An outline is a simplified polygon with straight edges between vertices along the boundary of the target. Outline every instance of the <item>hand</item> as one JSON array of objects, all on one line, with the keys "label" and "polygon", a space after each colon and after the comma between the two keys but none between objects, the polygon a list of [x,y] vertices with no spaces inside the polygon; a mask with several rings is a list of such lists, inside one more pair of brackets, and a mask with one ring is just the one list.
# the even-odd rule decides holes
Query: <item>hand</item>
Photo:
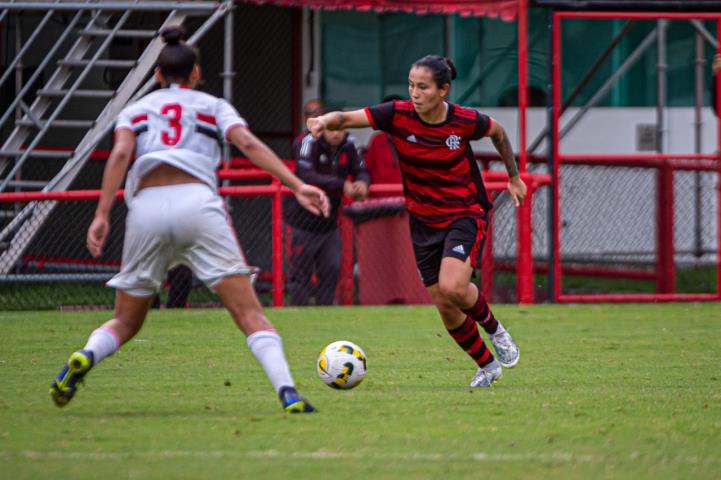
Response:
[{"label": "hand", "polygon": [[353,199],[354,197],[354,183],[348,180],[347,179],[344,183],[343,188],[343,194],[347,197]]},{"label": "hand", "polygon": [[716,54],[714,57],[712,64],[712,70],[714,74],[718,73],[721,68],[721,54]]},{"label": "hand", "polygon": [[355,200],[360,201],[358,200],[363,200],[367,197],[368,193],[368,186],[365,182],[361,181],[355,181],[352,185],[352,192],[351,197]]},{"label": "hand", "polygon": [[312,118],[309,118],[306,123],[306,126],[308,130],[314,138],[318,138],[322,134],[326,127],[326,123],[322,119],[321,117],[316,117]]},{"label": "hand", "polygon": [[527,193],[527,187],[521,178],[518,175],[510,178],[508,183],[507,188],[513,200],[516,207],[520,207],[523,203]]},{"label": "hand", "polygon": [[315,215],[322,215],[327,218],[330,212],[330,206],[328,198],[324,191],[314,186],[306,184],[304,184],[299,187],[295,193],[296,200],[305,208]]},{"label": "hand", "polygon": [[102,254],[110,229],[108,218],[105,216],[96,216],[88,229],[86,240],[86,244],[89,251],[94,258],[98,258]]}]

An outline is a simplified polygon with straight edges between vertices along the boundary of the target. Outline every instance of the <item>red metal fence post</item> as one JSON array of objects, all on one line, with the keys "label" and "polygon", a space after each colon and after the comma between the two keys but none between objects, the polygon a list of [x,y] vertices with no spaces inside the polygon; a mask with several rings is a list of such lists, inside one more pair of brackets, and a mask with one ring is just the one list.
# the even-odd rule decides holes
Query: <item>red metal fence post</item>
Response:
[{"label": "red metal fence post", "polygon": [[560,127],[559,122],[561,103],[561,23],[558,11],[552,13],[552,61],[553,73],[552,77],[553,89],[552,138],[552,152],[553,156],[552,177],[552,203],[553,219],[552,223],[553,235],[553,277],[552,294],[554,301],[558,302],[561,294],[561,270],[560,225],[561,221],[560,216],[560,159],[559,137]]},{"label": "red metal fence post", "polygon": [[673,171],[667,163],[657,169],[657,260],[657,293],[675,293],[674,231],[674,192]]},{"label": "red metal fence post", "polygon": [[351,219],[344,215],[341,215],[340,227],[340,233],[342,246],[341,269],[339,279],[340,279],[338,288],[340,295],[340,305],[353,305],[353,289],[354,285],[353,270],[354,264],[353,239],[353,224]]},{"label": "red metal fence post", "polygon": [[529,184],[528,194],[524,203],[518,210],[517,221],[518,260],[517,269],[517,292],[518,302],[522,304],[534,304],[533,260],[532,253],[532,211],[533,189]]},{"label": "red metal fence post", "polygon": [[[519,208],[517,214],[517,253],[518,261],[517,265],[516,286],[518,302],[522,304],[529,304],[534,303],[533,269],[532,258],[532,229],[531,225],[532,217],[532,190],[529,186],[528,196],[524,205]],[[518,48],[519,100],[519,170],[523,175],[527,169],[526,135],[527,93],[527,9],[526,0],[520,0],[518,10]]]},{"label": "red metal fence post", "polygon": [[275,188],[272,199],[272,271],[273,269],[272,283],[273,307],[282,307],[284,303],[283,298],[284,283],[283,274],[283,242],[282,203],[282,185],[278,179],[273,179],[273,185]]},{"label": "red metal fence post", "polygon": [[[717,266],[717,295],[721,300],[721,122],[716,115],[717,125],[717,143],[716,152],[717,156],[716,160],[717,164],[717,201],[716,205],[717,211],[717,217],[716,221],[717,225]],[[716,105],[713,105],[717,112],[721,112],[721,75],[715,75],[715,85],[712,87],[716,89]],[[717,20],[717,39],[721,34],[721,16]],[[717,43],[716,53],[721,55],[721,43]]]}]

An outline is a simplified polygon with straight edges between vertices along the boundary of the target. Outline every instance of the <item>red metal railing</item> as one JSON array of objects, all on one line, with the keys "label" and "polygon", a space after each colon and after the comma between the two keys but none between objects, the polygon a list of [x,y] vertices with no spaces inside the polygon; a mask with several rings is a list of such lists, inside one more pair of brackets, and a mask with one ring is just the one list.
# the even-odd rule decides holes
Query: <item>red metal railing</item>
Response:
[{"label": "red metal railing", "polygon": [[[220,169],[218,175],[220,180],[271,180],[270,184],[262,185],[232,186],[218,188],[221,196],[242,197],[252,197],[266,196],[272,199],[272,288],[273,306],[283,306],[284,287],[283,266],[283,241],[282,200],[284,195],[290,195],[291,191],[260,169]],[[58,192],[14,192],[0,193],[0,203],[43,201],[92,201],[100,198],[100,190],[74,190]],[[342,304],[347,305],[352,304],[353,274],[352,226],[348,219],[344,219],[345,225],[341,225],[341,233],[344,245],[343,251],[341,277],[339,281],[341,294],[340,299]],[[489,193],[505,191],[507,183],[507,175],[497,172],[484,172],[484,182]],[[529,187],[527,202],[531,204],[534,193],[539,187],[550,183],[550,175],[523,173],[522,177]],[[375,197],[402,196],[403,192],[400,184],[386,185],[379,184],[370,186],[370,196]],[[492,253],[487,253],[484,257],[484,279],[492,277],[493,263]],[[489,279],[483,286],[484,293],[490,296],[490,287],[493,281]],[[116,193],[116,198],[121,199],[125,192],[121,190]],[[493,248],[490,240],[486,248]],[[531,246],[523,246],[530,251]]]}]

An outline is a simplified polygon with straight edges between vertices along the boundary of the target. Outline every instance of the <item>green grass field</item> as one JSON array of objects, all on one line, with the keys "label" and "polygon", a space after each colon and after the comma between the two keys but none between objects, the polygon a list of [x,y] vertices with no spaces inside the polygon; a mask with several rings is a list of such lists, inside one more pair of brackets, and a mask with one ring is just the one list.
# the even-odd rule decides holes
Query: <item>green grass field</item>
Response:
[{"label": "green grass field", "polygon": [[[138,337],[92,372],[70,406],[58,410],[48,396],[49,383],[71,351],[83,345],[88,333],[109,315],[105,312],[0,313],[0,478],[93,478],[154,479],[187,478],[319,479],[594,478],[721,478],[721,309],[718,304],[673,304],[663,305],[496,307],[496,313],[512,331],[522,350],[521,363],[490,390],[470,390],[466,387],[476,368],[445,332],[433,309],[425,307],[346,308],[268,310],[268,314],[282,334],[299,388],[321,411],[316,415],[285,416],[269,384],[226,313],[220,310],[154,311]],[[345,338],[361,344],[368,356],[369,373],[363,384],[353,391],[334,391],[315,376],[315,356],[327,342]]]}]

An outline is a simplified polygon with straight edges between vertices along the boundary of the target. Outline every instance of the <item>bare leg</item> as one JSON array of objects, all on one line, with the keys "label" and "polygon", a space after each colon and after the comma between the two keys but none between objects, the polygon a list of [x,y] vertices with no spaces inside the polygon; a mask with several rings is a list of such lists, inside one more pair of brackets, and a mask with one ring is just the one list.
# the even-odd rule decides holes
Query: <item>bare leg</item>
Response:
[{"label": "bare leg", "polygon": [[494,357],[488,349],[479,333],[477,323],[462,310],[465,305],[475,302],[478,292],[470,283],[471,266],[469,261],[464,263],[457,259],[448,257],[442,259],[439,282],[427,288],[444,324],[450,335],[456,342],[474,361],[479,367],[483,368],[494,364]]},{"label": "bare leg", "polygon": [[237,325],[247,336],[247,343],[249,348],[266,373],[281,401],[285,410],[292,413],[311,412],[316,411],[308,402],[297,394],[287,361],[284,355],[282,341],[271,323],[264,315],[249,278],[245,276],[228,276],[217,285],[215,289]]},{"label": "bare leg", "polygon": [[470,282],[472,270],[469,258],[464,262],[451,257],[447,257],[442,260],[439,278],[439,287],[443,297],[459,308],[467,315],[479,323],[488,334],[495,334],[499,328],[499,324],[492,313],[488,304],[475,285]]},{"label": "bare leg", "polygon": [[444,257],[441,263],[438,286],[439,294],[433,299],[437,306],[444,303],[455,306],[467,318],[478,323],[489,336],[501,365],[507,368],[511,368],[517,364],[520,355],[518,347],[503,326],[497,321],[484,297],[480,293],[477,287],[469,282],[472,271],[469,258],[464,262],[451,257]]},{"label": "bare leg", "polygon": [[77,387],[77,383],[82,380],[87,372],[105,358],[115,352],[139,331],[146,317],[148,310],[154,299],[154,295],[143,297],[133,296],[117,289],[115,313],[113,318],[91,333],[85,346],[82,351],[74,352],[66,364],[51,385],[50,394],[57,406],[63,407],[74,397]]},{"label": "bare leg", "polygon": [[478,298],[478,289],[470,281],[472,270],[470,263],[470,258],[464,262],[458,259],[451,257],[444,257],[441,263],[438,286],[441,294],[444,299],[460,309],[467,309],[473,306]]},{"label": "bare leg", "polygon": [[445,327],[449,330],[459,327],[464,322],[466,315],[461,310],[442,294],[439,284],[437,283],[427,288],[433,302],[439,312],[440,315]]},{"label": "bare leg", "polygon": [[99,328],[113,332],[119,342],[119,346],[124,344],[137,334],[144,322],[153,300],[154,296],[141,297],[130,295],[121,290],[117,290],[114,317]]},{"label": "bare leg", "polygon": [[274,330],[273,326],[265,316],[248,276],[230,276],[225,278],[215,286],[215,291],[219,296],[236,324],[247,337],[256,332],[266,330]]}]

